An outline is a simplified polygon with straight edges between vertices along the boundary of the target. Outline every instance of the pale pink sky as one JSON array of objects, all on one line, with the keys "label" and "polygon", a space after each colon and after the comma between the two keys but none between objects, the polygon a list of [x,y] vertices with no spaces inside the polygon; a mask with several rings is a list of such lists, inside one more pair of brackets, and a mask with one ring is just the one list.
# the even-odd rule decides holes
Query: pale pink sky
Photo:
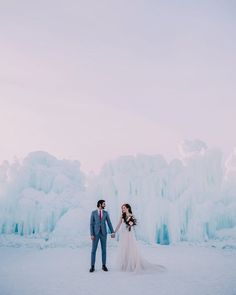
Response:
[{"label": "pale pink sky", "polygon": [[2,1],[0,5],[0,132],[1,139],[0,152],[0,162],[5,159],[12,160],[14,156],[23,157],[33,150],[45,150],[60,158],[79,159],[85,171],[98,170],[105,161],[121,155],[142,153],[149,154],[161,153],[169,159],[178,156],[177,147],[178,142],[183,139],[202,139],[211,147],[221,147],[226,155],[236,146],[236,136],[234,131],[236,124],[236,70],[236,25],[235,4],[231,1],[197,1],[193,3],[174,1],[46,1],[22,1]]}]

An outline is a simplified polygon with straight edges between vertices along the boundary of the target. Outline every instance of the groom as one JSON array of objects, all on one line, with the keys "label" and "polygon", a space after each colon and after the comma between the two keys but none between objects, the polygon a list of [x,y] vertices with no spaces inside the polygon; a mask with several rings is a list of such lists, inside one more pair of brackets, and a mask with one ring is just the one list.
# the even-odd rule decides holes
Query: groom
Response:
[{"label": "groom", "polygon": [[107,234],[106,221],[107,223],[111,233],[111,237],[114,239],[115,235],[110,218],[108,212],[104,210],[106,205],[104,200],[99,200],[97,203],[97,208],[99,208],[91,213],[90,224],[90,231],[92,243],[91,260],[91,265],[90,272],[94,272],[95,268],[94,269],[95,264],[96,254],[99,239],[101,243],[102,255],[102,268],[104,271],[108,271],[107,267],[106,266],[106,250]]}]

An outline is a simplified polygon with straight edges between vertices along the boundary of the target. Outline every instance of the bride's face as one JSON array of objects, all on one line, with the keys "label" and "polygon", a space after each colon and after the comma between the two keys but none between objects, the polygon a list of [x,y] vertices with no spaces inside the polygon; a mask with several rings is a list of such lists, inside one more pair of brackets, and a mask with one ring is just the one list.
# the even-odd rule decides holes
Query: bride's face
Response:
[{"label": "bride's face", "polygon": [[123,205],[122,208],[122,213],[128,213],[128,208],[127,210],[126,206]]}]

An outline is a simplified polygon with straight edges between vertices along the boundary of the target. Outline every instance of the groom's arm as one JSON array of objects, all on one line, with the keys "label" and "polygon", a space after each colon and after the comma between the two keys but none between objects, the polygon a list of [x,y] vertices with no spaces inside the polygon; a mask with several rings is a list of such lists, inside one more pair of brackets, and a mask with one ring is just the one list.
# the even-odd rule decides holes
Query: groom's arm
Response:
[{"label": "groom's arm", "polygon": [[107,211],[107,213],[106,220],[111,233],[114,233],[114,231],[109,215]]},{"label": "groom's arm", "polygon": [[93,212],[91,213],[90,222],[90,234],[91,236],[95,236],[94,229],[94,219]]}]

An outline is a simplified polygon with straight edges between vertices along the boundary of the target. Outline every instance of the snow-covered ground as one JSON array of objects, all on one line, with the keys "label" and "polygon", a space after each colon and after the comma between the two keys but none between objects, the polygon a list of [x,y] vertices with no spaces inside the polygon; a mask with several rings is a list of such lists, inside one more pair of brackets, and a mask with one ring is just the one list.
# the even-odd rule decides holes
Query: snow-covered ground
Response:
[{"label": "snow-covered ground", "polygon": [[0,246],[0,295],[7,295],[96,295],[116,294],[173,295],[236,295],[236,250],[232,247],[212,247],[210,244],[207,246],[183,244],[164,246],[156,245],[151,246],[140,244],[141,251],[146,258],[154,263],[160,264],[164,265],[168,270],[164,273],[140,274],[122,273],[115,269],[116,251],[116,247],[114,243],[109,242],[108,253],[108,262],[109,272],[106,273],[101,270],[100,263],[100,249],[98,250],[97,259],[96,272],[91,274],[89,271],[90,247],[81,247],[69,248],[71,247],[42,248],[34,246],[30,247],[12,247]]}]

